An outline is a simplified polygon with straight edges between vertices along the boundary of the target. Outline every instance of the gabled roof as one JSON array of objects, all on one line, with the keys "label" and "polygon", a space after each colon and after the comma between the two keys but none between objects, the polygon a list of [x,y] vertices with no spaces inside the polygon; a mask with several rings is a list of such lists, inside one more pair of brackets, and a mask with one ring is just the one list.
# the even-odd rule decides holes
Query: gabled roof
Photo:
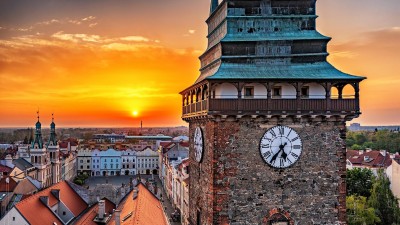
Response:
[{"label": "gabled roof", "polygon": [[347,150],[346,153],[346,157],[347,159],[351,158],[355,156],[359,156],[360,152],[357,150]]},{"label": "gabled roof", "polygon": [[385,156],[379,151],[367,151],[363,153],[351,156],[350,158],[348,155],[347,159],[355,166],[359,166],[373,168],[378,168],[382,167],[386,168],[390,166],[392,162],[392,160],[390,157],[389,153],[386,153]]},{"label": "gabled roof", "polygon": [[41,202],[40,197],[44,196],[49,198],[49,205],[57,204],[58,200],[52,192],[52,190],[59,190],[59,198],[62,203],[70,210],[75,217],[82,213],[87,207],[87,205],[83,199],[69,186],[67,182],[62,181],[27,198],[23,200],[15,205],[16,208],[28,222],[32,225],[52,224],[55,222],[58,224],[64,224],[60,220],[45,204]]},{"label": "gabled roof", "polygon": [[[97,223],[93,221],[96,217],[98,214],[99,207],[98,203],[96,203],[88,209],[87,210],[87,211],[78,218],[77,218],[73,224],[80,225],[97,225]],[[114,209],[116,208],[116,205],[112,202],[106,198],[102,198],[105,202],[105,212],[108,214],[112,214]]]},{"label": "gabled roof", "polygon": [[13,164],[21,170],[24,171],[26,169],[33,168],[34,166],[29,162],[23,158],[13,159]]},{"label": "gabled roof", "polygon": [[[161,204],[157,197],[152,194],[142,183],[137,184],[138,192],[137,198],[133,199],[133,190],[121,201],[117,209],[121,211],[120,218],[121,220],[120,225],[142,225],[146,224],[151,225],[166,225],[168,224]],[[115,225],[115,215],[113,215],[108,225]]]}]

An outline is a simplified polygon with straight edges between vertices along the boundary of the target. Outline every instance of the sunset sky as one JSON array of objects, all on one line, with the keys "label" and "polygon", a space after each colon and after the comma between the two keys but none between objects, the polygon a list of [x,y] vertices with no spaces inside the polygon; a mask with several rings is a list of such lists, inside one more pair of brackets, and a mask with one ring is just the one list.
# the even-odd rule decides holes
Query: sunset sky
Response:
[{"label": "sunset sky", "polygon": [[[48,128],[54,111],[56,126],[67,127],[128,127],[139,126],[142,119],[144,126],[170,126],[187,125],[181,119],[181,96],[177,93],[194,83],[199,73],[198,57],[206,47],[206,21],[209,11],[209,0],[0,0],[0,127],[33,127],[36,121],[36,112],[39,108],[43,126]],[[317,6],[317,28],[323,34],[334,38],[329,44],[329,62],[344,72],[369,77],[361,84],[361,102],[362,116],[351,122],[359,122],[363,125],[400,125],[400,0],[319,0]]]}]

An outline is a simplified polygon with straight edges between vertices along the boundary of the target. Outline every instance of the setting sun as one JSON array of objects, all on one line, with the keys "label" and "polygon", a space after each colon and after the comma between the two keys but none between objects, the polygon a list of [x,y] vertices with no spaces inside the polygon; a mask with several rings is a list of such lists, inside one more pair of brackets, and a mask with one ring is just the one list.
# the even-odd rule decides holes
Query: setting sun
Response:
[{"label": "setting sun", "polygon": [[132,112],[133,116],[137,116],[138,114],[138,112],[136,111],[134,111]]}]

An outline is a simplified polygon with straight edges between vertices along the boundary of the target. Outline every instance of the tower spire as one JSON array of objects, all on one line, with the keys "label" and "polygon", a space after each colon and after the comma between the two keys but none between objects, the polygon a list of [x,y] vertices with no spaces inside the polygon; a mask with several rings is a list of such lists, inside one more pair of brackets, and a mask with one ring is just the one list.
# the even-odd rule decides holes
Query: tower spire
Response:
[{"label": "tower spire", "polygon": [[36,143],[38,148],[42,148],[43,146],[41,130],[41,124],[39,120],[40,118],[39,114],[39,110],[38,108],[37,115],[38,120],[35,126],[35,136],[34,140],[32,144],[32,148],[36,147],[35,146]]},{"label": "tower spire", "polygon": [[211,14],[215,11],[218,6],[219,5],[218,0],[211,0],[210,10],[210,14]]},{"label": "tower spire", "polygon": [[52,123],[50,125],[50,136],[48,145],[57,145],[56,135],[55,128],[54,117],[54,113],[52,113]]}]

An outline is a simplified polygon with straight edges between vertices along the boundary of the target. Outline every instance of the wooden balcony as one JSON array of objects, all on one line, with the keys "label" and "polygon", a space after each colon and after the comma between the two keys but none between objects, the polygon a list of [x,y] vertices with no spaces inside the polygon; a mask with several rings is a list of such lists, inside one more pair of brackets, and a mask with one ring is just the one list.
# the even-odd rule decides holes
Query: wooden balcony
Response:
[{"label": "wooden balcony", "polygon": [[278,115],[282,114],[291,115],[298,115],[305,114],[311,115],[315,114],[322,115],[336,115],[359,114],[359,99],[207,99],[189,105],[183,106],[183,118],[187,118],[208,115]]}]

